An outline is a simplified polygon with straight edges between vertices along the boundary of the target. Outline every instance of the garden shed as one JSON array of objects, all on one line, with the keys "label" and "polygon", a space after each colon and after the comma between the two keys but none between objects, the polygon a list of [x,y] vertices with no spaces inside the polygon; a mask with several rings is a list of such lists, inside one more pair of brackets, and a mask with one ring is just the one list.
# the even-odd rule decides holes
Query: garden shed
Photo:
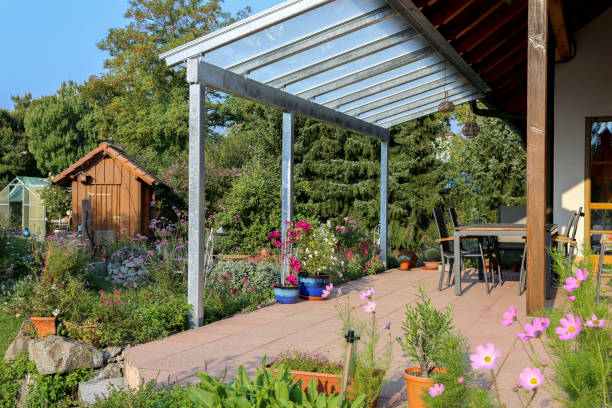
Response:
[{"label": "garden shed", "polygon": [[117,240],[122,232],[130,236],[141,234],[145,235],[148,229],[151,215],[151,207],[154,202],[153,188],[157,183],[156,178],[140,166],[123,150],[106,142],[102,142],[99,146],[95,148],[58,175],[52,179],[53,184],[72,188],[72,223],[71,227],[74,231],[82,221],[84,199],[90,199],[92,230],[96,232],[113,232]]},{"label": "garden shed", "polygon": [[27,229],[36,236],[45,237],[46,232],[45,227],[46,211],[41,198],[41,191],[48,183],[46,179],[35,177],[30,177],[18,176],[0,191],[0,219],[12,226],[21,225],[23,230]]}]

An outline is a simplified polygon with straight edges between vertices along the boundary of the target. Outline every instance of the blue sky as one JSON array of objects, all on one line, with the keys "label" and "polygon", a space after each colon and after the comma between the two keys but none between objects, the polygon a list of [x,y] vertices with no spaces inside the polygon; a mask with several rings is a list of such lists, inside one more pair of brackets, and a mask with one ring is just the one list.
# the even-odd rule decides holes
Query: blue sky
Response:
[{"label": "blue sky", "polygon": [[[0,48],[2,55],[2,62],[0,66],[0,108],[12,109],[11,95],[22,95],[30,91],[34,97],[52,94],[58,89],[63,81],[70,80],[82,82],[92,75],[103,72],[103,62],[107,55],[96,47],[96,43],[103,39],[110,28],[125,26],[126,21],[123,17],[128,5],[128,0],[2,0],[0,7]],[[281,2],[283,0],[225,0],[223,8],[228,11],[233,12],[250,5],[254,13],[264,10]]]}]

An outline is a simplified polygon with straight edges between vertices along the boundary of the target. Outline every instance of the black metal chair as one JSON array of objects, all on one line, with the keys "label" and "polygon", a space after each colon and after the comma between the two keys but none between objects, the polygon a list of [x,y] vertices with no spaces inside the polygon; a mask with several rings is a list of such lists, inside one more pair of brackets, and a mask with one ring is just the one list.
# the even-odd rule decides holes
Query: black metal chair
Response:
[{"label": "black metal chair", "polygon": [[[462,258],[476,258],[481,260],[482,265],[486,265],[482,242],[480,239],[478,243],[478,251],[472,251],[460,250],[460,260],[454,259],[454,252],[449,243],[454,240],[454,237],[450,237],[444,220],[443,209],[439,208],[434,208],[433,211],[434,220],[439,234],[439,239],[435,240],[439,243],[442,263],[442,268],[438,288],[441,292],[445,274],[446,272],[446,264],[449,263],[449,274],[447,282],[447,286],[451,286],[451,279],[454,262],[459,262],[459,270],[462,270]],[[491,292],[491,287],[489,285],[488,274],[485,270],[484,274],[487,294]]]},{"label": "black metal chair", "polygon": [[596,301],[599,302],[600,300],[601,276],[603,271],[604,259],[606,252],[606,248],[612,247],[612,240],[607,240],[602,237],[599,248],[599,260],[597,273],[597,277],[596,290],[597,288],[596,297]]}]

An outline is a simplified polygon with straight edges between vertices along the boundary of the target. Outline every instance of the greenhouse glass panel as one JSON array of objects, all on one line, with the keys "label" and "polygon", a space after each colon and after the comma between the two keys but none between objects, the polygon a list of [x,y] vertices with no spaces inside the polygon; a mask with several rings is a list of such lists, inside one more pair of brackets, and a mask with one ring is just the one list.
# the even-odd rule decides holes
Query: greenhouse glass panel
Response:
[{"label": "greenhouse glass panel", "polygon": [[44,213],[44,207],[40,204],[30,204],[29,206],[30,216],[30,220],[39,220],[44,219],[45,214]]}]

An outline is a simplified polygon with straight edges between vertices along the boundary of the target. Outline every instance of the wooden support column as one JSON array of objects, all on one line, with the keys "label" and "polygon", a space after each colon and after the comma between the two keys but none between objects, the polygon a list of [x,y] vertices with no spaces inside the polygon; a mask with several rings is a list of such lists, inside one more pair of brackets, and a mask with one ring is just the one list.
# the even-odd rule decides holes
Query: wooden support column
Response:
[{"label": "wooden support column", "polygon": [[547,0],[529,0],[528,7],[528,47],[527,70],[527,282],[526,305],[527,315],[532,315],[539,310],[544,308],[546,295],[546,227],[546,142],[547,82],[548,15],[547,10]]}]

